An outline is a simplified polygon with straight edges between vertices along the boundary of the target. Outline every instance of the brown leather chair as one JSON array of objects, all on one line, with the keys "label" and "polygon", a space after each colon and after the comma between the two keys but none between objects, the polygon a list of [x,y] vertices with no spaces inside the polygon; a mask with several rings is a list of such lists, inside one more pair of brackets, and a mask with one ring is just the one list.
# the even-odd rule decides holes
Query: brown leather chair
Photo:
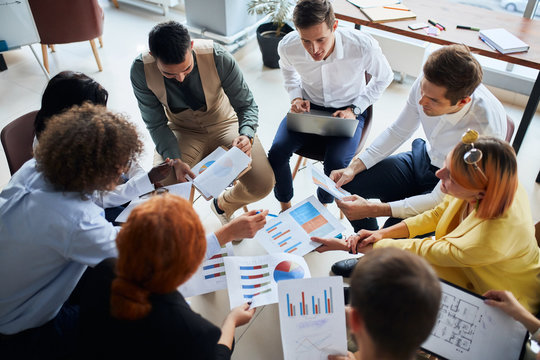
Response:
[{"label": "brown leather chair", "polygon": [[101,38],[103,31],[104,13],[97,0],[29,0],[29,2],[39,35],[41,39],[44,66],[49,71],[47,48],[48,45],[54,51],[53,45],[84,41],[89,41],[97,63],[100,72],[103,70],[94,40],[95,38],[99,38],[100,44],[103,47]]},{"label": "brown leather chair", "polygon": [[27,161],[33,157],[33,148],[32,148],[34,137],[34,120],[38,111],[32,111],[14,120],[3,128],[0,134],[1,141],[7,160],[11,175],[12,175]]}]

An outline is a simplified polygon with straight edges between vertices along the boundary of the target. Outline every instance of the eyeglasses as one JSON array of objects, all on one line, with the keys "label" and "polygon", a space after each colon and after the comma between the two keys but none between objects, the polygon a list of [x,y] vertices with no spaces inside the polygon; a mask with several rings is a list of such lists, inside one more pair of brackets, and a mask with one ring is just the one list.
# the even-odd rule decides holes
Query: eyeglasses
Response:
[{"label": "eyeglasses", "polygon": [[474,146],[474,142],[478,139],[479,135],[477,131],[469,129],[462,135],[462,142],[471,146],[471,149],[464,154],[463,159],[466,164],[471,165],[482,175],[483,179],[487,182],[487,178],[485,174],[478,166],[478,162],[482,159],[483,155],[482,151]]}]

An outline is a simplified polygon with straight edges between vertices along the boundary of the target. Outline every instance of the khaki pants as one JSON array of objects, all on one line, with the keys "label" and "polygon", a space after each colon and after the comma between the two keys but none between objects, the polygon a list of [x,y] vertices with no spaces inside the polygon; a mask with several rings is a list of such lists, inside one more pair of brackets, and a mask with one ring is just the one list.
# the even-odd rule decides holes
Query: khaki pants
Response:
[{"label": "khaki pants", "polygon": [[[255,202],[263,198],[271,192],[275,183],[273,171],[269,163],[264,149],[258,138],[255,136],[251,154],[252,160],[251,169],[241,177],[235,186],[220,195],[220,206],[229,216],[242,206]],[[181,159],[191,167],[195,165],[219,146],[231,147],[233,141],[238,135],[238,123],[236,119],[199,130],[180,129],[172,123],[168,123],[177,138],[181,154]],[[163,185],[169,185],[177,182],[175,177],[173,174],[163,181]],[[155,151],[154,158],[154,165],[161,163],[164,159]]]}]

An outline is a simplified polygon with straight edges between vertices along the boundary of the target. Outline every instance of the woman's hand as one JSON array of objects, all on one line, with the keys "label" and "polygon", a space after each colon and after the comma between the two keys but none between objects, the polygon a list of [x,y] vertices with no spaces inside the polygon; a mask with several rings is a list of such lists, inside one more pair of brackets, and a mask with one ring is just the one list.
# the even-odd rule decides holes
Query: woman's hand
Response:
[{"label": "woman's hand", "polygon": [[246,324],[251,320],[255,312],[255,308],[250,309],[250,304],[246,303],[232,309],[228,316],[228,320],[232,321],[236,327]]},{"label": "woman's hand", "polygon": [[349,252],[353,254],[357,254],[358,252],[365,253],[369,251],[373,248],[373,244],[383,238],[382,234],[378,231],[360,230],[357,234],[350,236],[347,241],[349,248]]}]

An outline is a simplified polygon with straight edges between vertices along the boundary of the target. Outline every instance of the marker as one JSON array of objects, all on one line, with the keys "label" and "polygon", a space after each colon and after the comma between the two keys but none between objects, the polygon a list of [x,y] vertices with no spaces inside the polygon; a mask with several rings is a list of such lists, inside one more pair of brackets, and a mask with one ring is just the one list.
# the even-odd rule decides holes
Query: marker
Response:
[{"label": "marker", "polygon": [[431,20],[428,20],[429,23],[435,27],[442,31],[444,30],[444,27],[441,25]]},{"label": "marker", "polygon": [[456,28],[459,29],[463,29],[475,31],[480,31],[480,29],[475,27],[465,26],[461,25],[457,25]]},{"label": "marker", "polygon": [[248,306],[248,310],[251,308],[252,300],[251,300],[247,302]]},{"label": "marker", "polygon": [[387,6],[383,6],[383,8],[395,10],[406,11],[410,11],[409,9],[401,8],[391,7]]},{"label": "marker", "polygon": [[441,29],[442,30],[446,31],[444,30],[446,30],[445,26],[441,25],[443,24],[438,23],[437,24]]}]

